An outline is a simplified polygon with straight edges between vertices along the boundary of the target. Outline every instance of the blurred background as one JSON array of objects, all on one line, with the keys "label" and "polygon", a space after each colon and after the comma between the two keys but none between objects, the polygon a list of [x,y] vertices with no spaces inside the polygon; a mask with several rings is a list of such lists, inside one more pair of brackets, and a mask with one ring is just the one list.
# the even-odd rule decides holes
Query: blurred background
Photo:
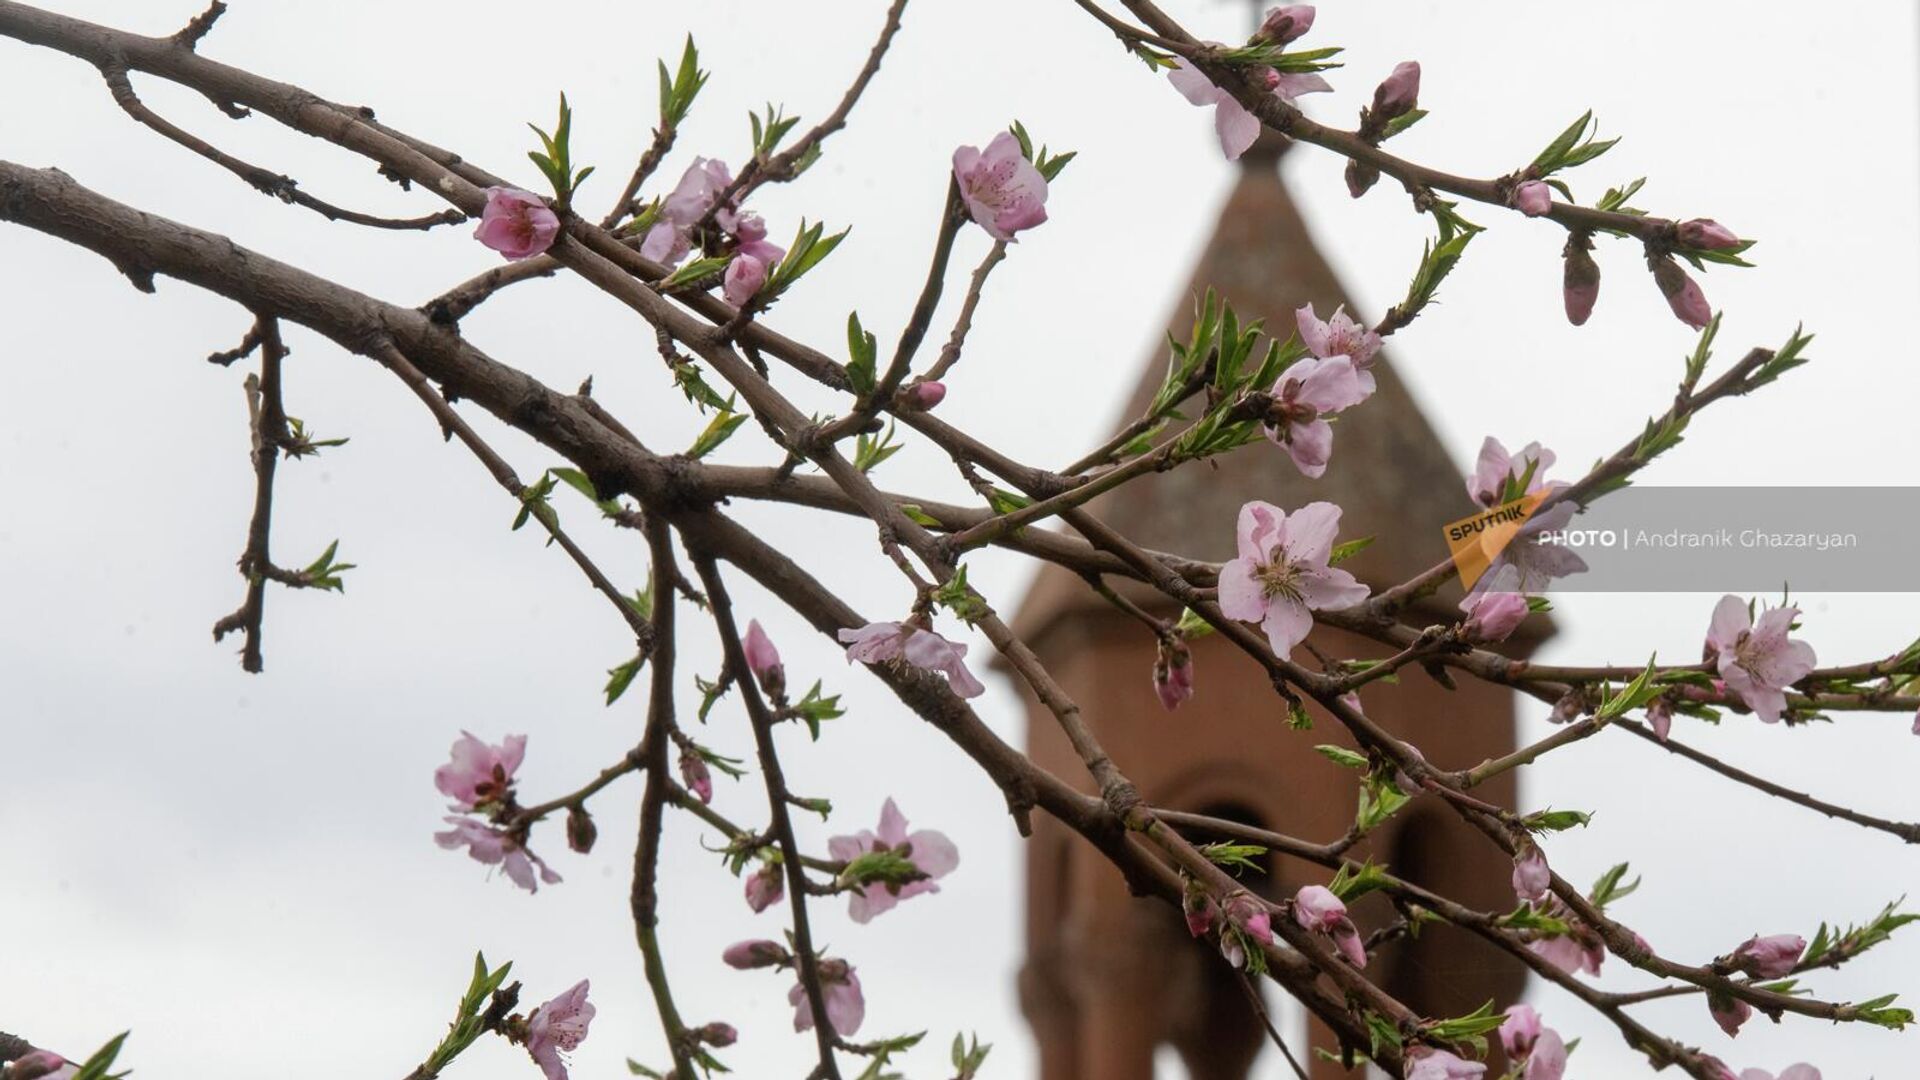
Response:
[{"label": "blurred background", "polygon": [[[401,1075],[439,1038],[477,948],[514,966],[535,1003],[588,976],[600,1011],[574,1075],[624,1075],[623,1057],[665,1060],[626,916],[632,780],[596,799],[602,846],[574,857],[552,827],[534,839],[567,882],[531,897],[431,841],[443,808],[430,776],[459,730],[531,736],[520,787],[530,802],[571,789],[635,742],[643,703],[602,704],[605,670],[631,655],[625,629],[534,531],[508,532],[512,504],[383,370],[292,328],[287,409],[345,447],[281,468],[274,551],[296,564],[340,538],[347,595],[271,593],[262,677],[207,632],[243,595],[234,567],[252,502],[240,371],[205,364],[250,324],[236,305],[172,281],[142,297],[102,260],[31,231],[0,229],[0,460],[8,479],[0,546],[0,1027],[77,1055],[132,1027],[125,1063],[152,1075]],[[1702,284],[1725,318],[1722,361],[1808,325],[1815,360],[1772,392],[1710,409],[1643,483],[1904,485],[1920,452],[1914,351],[1902,329],[1920,294],[1914,7],[1629,0],[1561,16],[1524,0],[1324,4],[1309,43],[1347,46],[1333,92],[1304,100],[1310,115],[1345,125],[1396,61],[1419,59],[1428,120],[1394,142],[1396,152],[1453,172],[1491,176],[1520,165],[1587,107],[1620,146],[1572,176],[1577,194],[1647,175],[1638,205],[1677,216],[1711,216],[1758,240],[1753,271],[1714,270]],[[1050,216],[995,274],[942,415],[1026,461],[1060,464],[1109,432],[1233,179],[1209,122],[1067,0],[920,0],[864,102],[809,176],[755,197],[780,240],[802,216],[854,232],[770,319],[789,334],[835,348],[848,308],[889,339],[919,289],[952,149],[1021,119],[1037,139],[1081,155],[1053,187]],[[645,143],[656,113],[654,63],[693,33],[712,78],[655,186],[669,185],[694,154],[742,160],[749,111],[777,101],[808,124],[829,110],[869,49],[885,4],[237,1],[201,52],[342,100],[536,188],[525,121],[549,124],[559,90],[574,102],[576,162],[600,166],[579,200],[597,216]],[[929,1029],[904,1072],[939,1076],[955,1030],[994,1044],[990,1075],[1027,1076],[1033,1053],[1012,989],[1020,945],[1020,843],[990,782],[826,643],[743,581],[735,599],[782,647],[791,681],[823,678],[851,707],[818,744],[784,740],[795,789],[834,797],[834,824],[804,823],[811,840],[871,826],[883,798],[958,842],[963,862],[941,891],[857,929],[838,904],[816,904],[820,937],[859,965],[870,1007],[862,1038]],[[1602,737],[1525,772],[1522,805],[1597,809],[1593,825],[1548,844],[1556,868],[1579,882],[1628,857],[1647,882],[1618,912],[1665,952],[1700,963],[1747,936],[1862,920],[1920,883],[1912,851],[1692,770],[1636,739]],[[1670,316],[1629,244],[1600,243],[1606,286],[1591,324],[1571,329],[1559,310],[1559,227],[1469,207],[1487,225],[1429,313],[1394,343],[1395,360],[1461,469],[1486,435],[1553,446],[1571,473],[1617,446],[1666,403],[1694,336]],[[358,230],[276,203],[126,119],[83,62],[0,40],[0,158],[68,170],[82,184],[400,303],[414,304],[499,261],[458,227],[423,235]],[[688,445],[703,423],[667,383],[648,330],[606,297],[561,278],[518,286],[465,321],[480,346],[559,388],[593,375],[597,397],[660,449]],[[785,979],[720,966],[726,943],[779,933],[785,907],[753,916],[689,819],[670,820],[662,913],[683,1013],[737,1025],[736,1075],[793,1075],[812,1044],[791,1031]],[[1741,720],[1683,736],[1743,767],[1886,817],[1915,818],[1911,717],[1841,715],[1839,723],[1789,731]],[[1390,185],[1351,202],[1334,156],[1306,147],[1283,165],[1318,240],[1369,320],[1399,297],[1430,230]],[[167,117],[339,204],[398,215],[438,208],[379,179],[367,163],[258,119],[231,123],[192,94],[143,78],[138,91]],[[1814,1061],[1829,1079],[1898,1075],[1912,1036],[1758,1017],[1733,1044],[1690,998],[1639,1008],[1648,1022],[1743,1067]],[[1694,659],[1714,596],[1565,596],[1547,661]],[[904,610],[910,597],[856,520],[735,508],[875,618]],[[1805,634],[1828,664],[1882,657],[1920,632],[1909,595],[1803,595]],[[1644,1063],[1559,991],[1533,986],[1528,996],[1578,1048],[1573,1076],[1639,1075]],[[1920,944],[1902,938],[1812,985],[1832,1000],[1914,991]],[[173,33],[198,7],[150,0],[68,0],[59,10],[147,34]],[[645,582],[643,546],[562,497],[562,515],[622,584]],[[911,444],[880,473],[888,487],[965,498],[941,455]],[[975,558],[970,580],[1004,610],[1018,602],[1033,567],[990,553]],[[1173,0],[1166,9],[1208,37],[1244,34],[1243,4]],[[494,1039],[475,1048],[450,1076],[526,1077],[519,1052]],[[530,478],[558,459],[481,416],[482,431]],[[1015,742],[1021,727],[1015,694],[993,678],[980,715]],[[730,702],[700,736],[721,752],[747,755],[751,743]],[[745,823],[764,815],[757,785],[722,783],[715,805]],[[778,460],[750,424],[716,459]],[[686,677],[719,667],[711,641],[688,635]],[[969,229],[954,264],[970,268],[988,242]],[[1521,739],[1545,732],[1544,708],[1521,708]],[[1645,985],[1616,962],[1601,986]]]}]

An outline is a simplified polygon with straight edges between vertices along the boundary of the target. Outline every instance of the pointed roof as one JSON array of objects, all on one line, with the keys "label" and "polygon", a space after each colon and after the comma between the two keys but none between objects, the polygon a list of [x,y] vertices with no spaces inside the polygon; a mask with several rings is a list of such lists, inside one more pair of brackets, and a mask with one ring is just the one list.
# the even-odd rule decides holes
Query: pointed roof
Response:
[{"label": "pointed roof", "polygon": [[[1243,502],[1260,498],[1290,511],[1314,500],[1332,501],[1343,508],[1340,540],[1371,536],[1389,538],[1342,565],[1376,590],[1404,581],[1446,557],[1442,526],[1473,511],[1461,477],[1383,349],[1373,365],[1378,391],[1344,421],[1336,422],[1332,464],[1319,481],[1302,476],[1283,451],[1261,442],[1212,460],[1141,478],[1095,499],[1088,507],[1097,517],[1147,548],[1218,562],[1233,557],[1236,517]],[[1320,253],[1279,174],[1280,138],[1268,134],[1240,159],[1239,178],[1187,288],[1180,295],[1168,330],[1179,340],[1187,339],[1197,299],[1210,287],[1246,322],[1259,318],[1282,340],[1295,328],[1295,309],[1310,302],[1323,319],[1348,299],[1336,275]],[[1015,629],[1031,640],[1043,636],[1062,615],[1105,604],[1068,570],[1045,566],[1015,617]],[[1142,415],[1163,380],[1166,362],[1165,341],[1155,341],[1140,382],[1115,427]]]}]

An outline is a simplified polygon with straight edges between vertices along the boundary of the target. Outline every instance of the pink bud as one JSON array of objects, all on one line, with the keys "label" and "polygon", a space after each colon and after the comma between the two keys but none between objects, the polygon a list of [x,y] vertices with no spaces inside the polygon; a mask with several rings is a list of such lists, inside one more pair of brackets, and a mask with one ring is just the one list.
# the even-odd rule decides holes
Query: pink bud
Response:
[{"label": "pink bud", "polygon": [[1676,317],[1696,329],[1703,329],[1710,323],[1712,316],[1711,308],[1698,284],[1669,256],[1656,262],[1653,267],[1654,279]]},{"label": "pink bud", "polygon": [[1308,33],[1314,22],[1317,11],[1313,5],[1296,4],[1277,7],[1268,11],[1255,37],[1283,45],[1298,39]]},{"label": "pink bud", "polygon": [[703,803],[710,804],[712,800],[713,788],[711,774],[703,757],[696,751],[689,749],[683,751],[679,758],[678,765],[685,786]]},{"label": "pink bud", "polygon": [[1227,918],[1246,933],[1249,937],[1263,945],[1272,945],[1271,914],[1264,905],[1245,893],[1237,893],[1228,899],[1224,907]]},{"label": "pink bud", "polygon": [[1585,703],[1577,692],[1569,691],[1556,702],[1548,718],[1550,723],[1565,724],[1577,720],[1585,711]]},{"label": "pink bud", "polygon": [[1525,620],[1531,610],[1525,595],[1517,593],[1477,593],[1468,597],[1460,606],[1468,615],[1462,626],[1463,633],[1471,640],[1482,642],[1496,642],[1504,640]]},{"label": "pink bud", "polygon": [[1569,239],[1564,255],[1563,296],[1565,310],[1570,323],[1576,326],[1584,325],[1590,316],[1597,300],[1600,284],[1600,269],[1587,249],[1590,242],[1583,237],[1576,236]]},{"label": "pink bud", "polygon": [[776,697],[784,693],[784,673],[779,653],[756,619],[750,621],[743,643],[743,647],[748,665],[764,691]]},{"label": "pink bud", "polygon": [[1729,958],[1729,966],[1763,979],[1779,979],[1791,973],[1806,947],[1806,941],[1797,935],[1785,934],[1763,937],[1756,936],[1739,945]]},{"label": "pink bud", "polygon": [[919,411],[931,411],[943,401],[947,391],[943,383],[936,381],[920,381],[909,386],[903,391],[904,403],[908,408]]},{"label": "pink bud", "polygon": [[1561,1037],[1555,1030],[1549,1028],[1543,1030],[1533,1050],[1529,1055],[1522,1080],[1563,1080],[1567,1062],[1567,1048]]},{"label": "pink bud", "polygon": [[743,306],[755,296],[765,284],[767,279],[767,264],[750,254],[741,253],[735,255],[728,265],[724,275],[723,294],[727,302],[737,307]]},{"label": "pink bud", "polygon": [[738,942],[728,947],[723,953],[723,960],[728,966],[742,970],[781,966],[791,962],[792,956],[784,946],[774,941],[761,939]]},{"label": "pink bud", "polygon": [[5,1073],[7,1080],[38,1080],[60,1070],[68,1064],[63,1058],[51,1051],[43,1050],[35,1050],[15,1060],[11,1066]]},{"label": "pink bud", "polygon": [[1529,180],[1521,183],[1513,190],[1510,203],[1528,217],[1538,217],[1548,214],[1552,207],[1552,190],[1545,182],[1537,180]]},{"label": "pink bud", "polygon": [[1536,1010],[1526,1004],[1517,1004],[1505,1009],[1505,1019],[1499,1027],[1499,1038],[1508,1057],[1514,1059],[1524,1058],[1530,1051],[1542,1030],[1541,1020]]},{"label": "pink bud", "polygon": [[712,1022],[695,1029],[690,1033],[696,1041],[719,1048],[730,1046],[737,1041],[737,1030],[725,1022]]},{"label": "pink bud", "polygon": [[1512,875],[1512,885],[1517,897],[1530,901],[1543,901],[1548,894],[1551,884],[1551,871],[1539,847],[1529,843],[1515,859]]},{"label": "pink bud", "polygon": [[1154,689],[1163,707],[1171,712],[1194,695],[1194,673],[1191,654],[1182,641],[1161,641],[1152,676]]},{"label": "pink bud", "polygon": [[770,863],[748,876],[745,885],[745,898],[751,910],[757,913],[762,911],[783,899],[785,886],[784,878],[778,865]]},{"label": "pink bud", "polygon": [[1673,712],[1670,700],[1664,695],[1650,702],[1646,710],[1647,721],[1656,736],[1663,742],[1667,741],[1671,727]]},{"label": "pink bud", "polygon": [[565,826],[565,832],[569,846],[575,853],[589,854],[597,838],[597,826],[584,806],[576,805],[569,808]]},{"label": "pink bud", "polygon": [[1730,1037],[1737,1036],[1740,1028],[1752,1015],[1752,1007],[1746,1002],[1728,995],[1724,995],[1709,990],[1708,1001],[1710,1015],[1717,1025]]},{"label": "pink bud", "polygon": [[1677,230],[1680,243],[1686,247],[1699,250],[1724,250],[1739,246],[1741,242],[1738,236],[1712,219],[1692,219],[1679,224]]},{"label": "pink bud", "polygon": [[1211,929],[1218,910],[1211,896],[1196,882],[1190,882],[1183,894],[1182,907],[1187,927],[1192,937],[1204,937]]},{"label": "pink bud", "polygon": [[1376,88],[1371,111],[1371,119],[1378,124],[1402,115],[1416,107],[1422,71],[1418,62],[1408,61],[1396,65],[1391,74]]},{"label": "pink bud", "polygon": [[554,242],[560,230],[560,220],[540,197],[523,190],[504,187],[491,187],[486,190],[487,201],[474,235],[482,244],[497,251],[510,260],[521,260],[544,253]]}]

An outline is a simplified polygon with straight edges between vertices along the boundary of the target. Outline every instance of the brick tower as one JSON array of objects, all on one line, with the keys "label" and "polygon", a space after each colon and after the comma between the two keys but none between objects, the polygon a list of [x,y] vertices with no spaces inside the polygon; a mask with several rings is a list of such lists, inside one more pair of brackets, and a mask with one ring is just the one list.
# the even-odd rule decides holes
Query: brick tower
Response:
[{"label": "brick tower", "polygon": [[[1337,722],[1317,713],[1314,731],[1293,731],[1263,671],[1215,634],[1194,642],[1197,695],[1175,714],[1163,711],[1149,685],[1156,644],[1139,624],[1105,604],[1071,573],[1051,566],[1044,569],[1016,615],[1015,626],[1079,703],[1106,747],[1153,805],[1221,814],[1320,842],[1342,836],[1355,814],[1355,776],[1310,749],[1319,742],[1351,744]],[[1027,851],[1027,958],[1019,978],[1022,1003],[1039,1047],[1040,1080],[1151,1080],[1157,1048],[1174,1046],[1194,1080],[1244,1080],[1264,1035],[1231,972],[1211,949],[1190,944],[1176,911],[1129,896],[1118,872],[1059,823],[1038,818]],[[1377,535],[1383,541],[1343,565],[1375,590],[1395,584],[1445,557],[1440,525],[1472,511],[1460,476],[1385,355],[1376,361],[1377,393],[1337,426],[1336,453],[1326,477],[1308,481],[1277,448],[1261,445],[1129,484],[1089,504],[1094,514],[1148,548],[1213,560],[1232,558],[1236,515],[1243,501],[1258,498],[1291,510],[1316,499],[1343,506],[1341,540]],[[1246,320],[1260,318],[1284,339],[1298,306],[1311,302],[1324,318],[1346,298],[1279,177],[1280,148],[1269,134],[1241,159],[1236,185],[1168,329],[1184,341],[1197,295],[1212,287]],[[1512,695],[1469,679],[1450,692],[1416,670],[1396,684],[1373,684],[1362,694],[1368,715],[1416,743],[1438,767],[1462,768],[1515,747]],[[1503,856],[1427,800],[1417,800],[1354,852],[1389,864],[1395,872],[1480,908],[1511,907]],[[1521,988],[1524,970],[1447,927],[1428,926],[1418,939],[1387,944],[1368,967],[1394,993],[1430,1015],[1458,1015],[1490,1000],[1510,1003]],[[1037,763],[1092,787],[1047,710],[1028,697],[1027,746]],[[1278,898],[1327,875],[1289,859],[1253,887]],[[1382,656],[1380,645],[1321,627],[1308,640],[1333,656]],[[1165,347],[1158,342],[1122,419],[1140,416],[1162,379]],[[1354,907],[1363,930],[1387,919],[1380,897],[1367,897]],[[1476,791],[1478,797],[1511,806],[1514,793],[1510,774]],[[1432,623],[1460,617],[1445,598],[1428,611]],[[1296,1057],[1310,1057],[1302,1031],[1283,1031]],[[1345,1076],[1336,1064],[1317,1062],[1315,1078]],[[1315,1028],[1311,1045],[1331,1047],[1330,1034]],[[1537,642],[1546,620],[1528,620]]]}]

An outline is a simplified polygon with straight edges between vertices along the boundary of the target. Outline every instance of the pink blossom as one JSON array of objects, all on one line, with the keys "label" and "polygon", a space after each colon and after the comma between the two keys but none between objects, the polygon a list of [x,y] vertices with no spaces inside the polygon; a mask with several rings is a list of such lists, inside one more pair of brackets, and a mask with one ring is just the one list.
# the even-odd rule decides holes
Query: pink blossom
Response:
[{"label": "pink blossom", "polygon": [[1736,948],[1728,959],[1728,966],[1762,979],[1779,979],[1792,973],[1806,947],[1806,941],[1798,935],[1784,934],[1764,937],[1753,936]]},{"label": "pink blossom", "polygon": [[747,904],[753,912],[758,913],[781,901],[784,896],[785,878],[778,864],[767,863],[745,879],[744,894]]},{"label": "pink blossom", "polygon": [[960,146],[953,154],[953,173],[970,217],[996,240],[1012,243],[1016,233],[1046,222],[1047,180],[1021,152],[1020,144],[1012,132],[1002,131],[992,139],[984,152],[972,146]]},{"label": "pink blossom", "polygon": [[1537,902],[1545,900],[1551,886],[1551,872],[1543,853],[1537,845],[1529,843],[1515,859],[1512,874],[1512,885],[1517,897],[1522,900]]},{"label": "pink blossom", "polygon": [[513,883],[531,892],[537,892],[536,869],[539,881],[550,885],[561,882],[561,877],[508,833],[467,817],[447,816],[444,820],[454,825],[452,829],[435,834],[435,840],[442,847],[451,851],[465,845],[471,858],[486,865],[499,865]]},{"label": "pink blossom", "polygon": [[729,263],[723,277],[723,295],[727,302],[737,307],[744,306],[757,295],[766,282],[768,275],[768,264],[753,256],[737,252]]},{"label": "pink blossom", "polygon": [[1250,938],[1262,945],[1271,946],[1274,941],[1271,925],[1271,913],[1265,905],[1246,893],[1236,893],[1224,903],[1224,913],[1229,922],[1240,929]]},{"label": "pink blossom", "polygon": [[1467,597],[1459,607],[1468,614],[1462,625],[1463,636],[1473,641],[1487,643],[1503,641],[1526,619],[1531,610],[1526,596],[1517,593],[1501,592],[1475,592]]},{"label": "pink blossom", "polygon": [[1414,1046],[1406,1052],[1405,1059],[1407,1066],[1404,1076],[1406,1080],[1478,1080],[1486,1074],[1486,1066],[1481,1063],[1467,1061],[1447,1051],[1425,1046]]},{"label": "pink blossom", "polygon": [[1653,266],[1653,275],[1656,283],[1676,317],[1694,329],[1704,329],[1711,321],[1712,309],[1696,281],[1671,257],[1659,259]]},{"label": "pink blossom", "polygon": [[[691,249],[693,227],[702,220],[732,181],[730,170],[723,161],[696,157],[683,174],[675,189],[663,201],[659,212],[640,249],[643,257],[669,265],[677,264]],[[721,222],[723,228],[734,219],[728,214],[729,222]]]},{"label": "pink blossom", "polygon": [[1509,454],[1502,442],[1493,436],[1486,436],[1479,452],[1474,473],[1467,486],[1470,497],[1480,506],[1490,509],[1503,504],[1507,487],[1524,475],[1529,476],[1523,493],[1531,494],[1546,488],[1545,474],[1556,461],[1555,453],[1536,442],[1529,443],[1517,454]]},{"label": "pink blossom", "polygon": [[1568,924],[1569,932],[1551,937],[1541,937],[1529,943],[1528,949],[1569,975],[1584,971],[1598,976],[1607,954],[1598,934],[1585,924],[1557,898],[1549,898],[1543,913]]},{"label": "pink blossom", "polygon": [[1511,196],[1511,205],[1529,217],[1537,217],[1547,215],[1552,210],[1552,189],[1545,182],[1537,180],[1528,180],[1516,185]]},{"label": "pink blossom", "polygon": [[1784,690],[1811,672],[1817,663],[1814,650],[1806,643],[1789,639],[1788,632],[1800,613],[1796,606],[1770,608],[1753,621],[1748,605],[1729,593],[1715,607],[1705,647],[1706,659],[1715,663],[1725,684],[1762,722],[1776,723],[1786,706]]},{"label": "pink blossom", "polygon": [[56,1053],[46,1050],[34,1050],[14,1060],[4,1073],[8,1080],[64,1080],[64,1077],[75,1075],[80,1070]]},{"label": "pink blossom", "polygon": [[1730,1037],[1737,1036],[1741,1027],[1752,1016],[1753,1010],[1750,1004],[1740,999],[1709,990],[1707,998],[1710,1015],[1717,1025]]},{"label": "pink blossom", "polygon": [[[1216,85],[1203,73],[1184,58],[1178,58],[1174,69],[1169,71],[1170,82],[1194,106],[1214,106],[1216,133],[1227,160],[1237,160],[1257,139],[1261,126],[1260,120],[1232,94]],[[1270,91],[1290,105],[1301,94],[1331,91],[1332,87],[1320,75],[1307,73],[1279,73],[1266,68],[1262,78]]]},{"label": "pink blossom", "polygon": [[1679,242],[1686,247],[1698,250],[1724,250],[1740,246],[1741,241],[1739,237],[1729,229],[1711,219],[1692,219],[1680,223],[1677,228]]},{"label": "pink blossom", "polygon": [[856,835],[831,837],[827,846],[833,858],[847,863],[869,853],[892,853],[911,862],[924,878],[898,885],[875,882],[850,890],[849,915],[857,923],[864,924],[904,900],[920,894],[939,891],[935,880],[952,872],[960,862],[957,848],[943,833],[933,830],[907,831],[907,822],[891,797],[883,805],[877,831],[863,830]]},{"label": "pink blossom", "polygon": [[943,383],[938,381],[918,381],[907,387],[903,392],[905,403],[909,408],[919,411],[930,411],[939,405],[946,395],[947,389]]},{"label": "pink blossom", "polygon": [[[1569,547],[1538,541],[1565,528],[1578,508],[1571,501],[1565,501],[1528,519],[1472,588],[1475,593],[1511,592],[1530,593],[1542,591],[1555,579],[1587,570],[1587,563]],[[1547,482],[1544,475],[1556,459],[1552,451],[1531,442],[1516,455],[1510,455],[1499,439],[1489,436],[1483,441],[1474,473],[1467,486],[1470,498],[1487,509],[1501,505],[1508,487],[1527,476],[1524,493],[1531,494],[1567,486],[1562,482]]]},{"label": "pink blossom", "polygon": [[1314,23],[1317,12],[1313,5],[1294,4],[1272,8],[1267,12],[1255,37],[1280,45],[1288,44],[1308,33]]},{"label": "pink blossom", "polygon": [[696,750],[689,748],[683,750],[678,759],[678,766],[684,785],[704,804],[711,804],[714,789],[711,773],[704,757]]},{"label": "pink blossom", "polygon": [[[1798,1063],[1787,1068],[1776,1075],[1758,1068],[1750,1068],[1741,1072],[1736,1080],[1823,1080],[1820,1071],[1810,1064]],[[1729,1080],[1734,1080],[1729,1070]]]},{"label": "pink blossom", "polygon": [[722,1022],[712,1022],[688,1032],[699,1042],[719,1048],[730,1046],[737,1042],[738,1032],[732,1025]]},{"label": "pink blossom", "polygon": [[1153,687],[1160,702],[1166,710],[1173,711],[1193,696],[1194,689],[1194,670],[1191,652],[1184,643],[1177,641],[1161,641],[1152,674]]},{"label": "pink blossom", "polygon": [[872,664],[901,659],[924,670],[945,674],[954,692],[964,698],[978,697],[984,690],[984,685],[977,680],[962,661],[969,647],[948,640],[933,632],[913,625],[894,622],[876,622],[857,629],[843,629],[837,632],[838,640],[847,645],[848,660]]},{"label": "pink blossom", "polygon": [[455,809],[470,810],[505,802],[509,795],[514,773],[524,759],[527,736],[510,734],[497,746],[488,744],[464,730],[461,738],[452,744],[449,762],[435,770],[435,785],[441,793],[453,800]]},{"label": "pink blossom", "polygon": [[760,939],[739,942],[730,946],[723,952],[722,959],[730,967],[741,970],[783,966],[791,962],[792,958],[786,947],[775,941]]},{"label": "pink blossom", "polygon": [[1536,1010],[1525,1004],[1515,1004],[1504,1011],[1505,1018],[1498,1030],[1500,1041],[1508,1057],[1517,1060],[1525,1058],[1541,1034],[1542,1022]]},{"label": "pink blossom", "polygon": [[1357,967],[1365,967],[1366,961],[1364,946],[1357,929],[1348,916],[1344,903],[1330,889],[1314,885],[1301,888],[1295,896],[1292,912],[1295,922],[1306,929],[1327,935],[1332,939],[1339,952]]},{"label": "pink blossom", "polygon": [[1364,601],[1368,590],[1347,572],[1328,565],[1342,510],[1328,502],[1313,502],[1289,515],[1269,503],[1253,501],[1242,506],[1237,527],[1238,557],[1221,566],[1218,585],[1220,609],[1228,618],[1261,624],[1276,655],[1285,660],[1312,628],[1312,610],[1337,610]]},{"label": "pink blossom", "polygon": [[551,247],[560,230],[559,218],[540,197],[523,190],[497,186],[486,189],[487,200],[474,235],[482,244],[499,252],[510,260],[518,261],[544,253]]},{"label": "pink blossom", "polygon": [[784,692],[784,670],[779,652],[756,619],[750,621],[742,644],[748,666],[763,689],[769,694],[778,695]]},{"label": "pink blossom", "polygon": [[1567,1048],[1561,1036],[1552,1028],[1543,1029],[1527,1060],[1522,1080],[1562,1080],[1567,1064]]},{"label": "pink blossom", "polygon": [[1601,277],[1599,267],[1587,249],[1587,242],[1571,237],[1565,250],[1563,280],[1563,302],[1568,321],[1577,327],[1588,321],[1597,301]]},{"label": "pink blossom", "polygon": [[1274,399],[1263,429],[1268,439],[1284,447],[1300,472],[1311,479],[1322,476],[1330,459],[1333,431],[1325,417],[1364,401],[1368,395],[1349,356],[1299,359],[1282,372],[1270,393]]},{"label": "pink blossom", "polygon": [[1371,111],[1371,120],[1377,123],[1383,123],[1403,115],[1416,107],[1420,87],[1421,69],[1419,62],[1408,61],[1397,64],[1388,77],[1379,84],[1375,91]]},{"label": "pink blossom", "polygon": [[1662,695],[1648,704],[1646,711],[1646,717],[1650,727],[1658,739],[1663,743],[1668,740],[1673,716],[1673,707],[1668,697]]},{"label": "pink blossom", "polygon": [[[828,1021],[836,1034],[845,1037],[855,1034],[863,1022],[865,1005],[861,987],[855,968],[839,959],[823,959],[816,965]],[[810,1030],[814,1025],[814,1015],[803,983],[797,983],[789,992],[789,1002],[795,1009],[795,1032]]]},{"label": "pink blossom", "polygon": [[1350,361],[1364,399],[1376,391],[1376,379],[1371,369],[1382,343],[1379,335],[1346,314],[1342,305],[1324,322],[1318,319],[1311,303],[1296,310],[1296,322],[1302,342],[1315,357],[1326,358],[1345,356]]},{"label": "pink blossom", "polygon": [[568,1072],[561,1055],[575,1050],[586,1037],[589,1025],[596,1013],[596,1007],[587,1001],[589,982],[584,979],[568,990],[537,1008],[528,1019],[526,1047],[530,1055],[541,1067],[549,1080],[567,1080]]}]

